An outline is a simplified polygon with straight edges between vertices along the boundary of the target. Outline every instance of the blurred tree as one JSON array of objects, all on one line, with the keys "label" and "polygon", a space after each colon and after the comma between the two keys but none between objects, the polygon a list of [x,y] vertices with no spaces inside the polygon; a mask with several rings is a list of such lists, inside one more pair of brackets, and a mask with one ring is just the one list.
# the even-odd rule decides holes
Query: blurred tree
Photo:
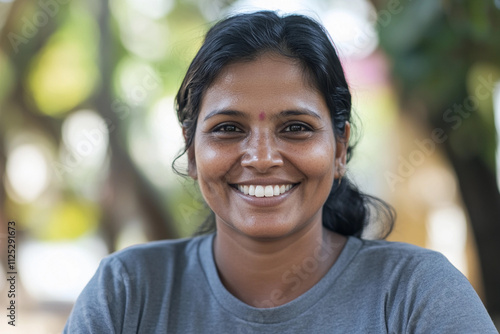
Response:
[{"label": "blurred tree", "polygon": [[[173,220],[165,202],[165,195],[149,182],[141,170],[132,161],[126,145],[126,128],[128,124],[118,119],[119,115],[113,102],[117,100],[112,91],[112,78],[120,58],[125,52],[119,43],[119,38],[113,30],[108,1],[75,2],[57,1],[48,2],[19,0],[12,3],[8,18],[0,34],[0,57],[6,57],[9,68],[1,68],[0,85],[0,181],[0,220],[5,225],[5,206],[9,200],[5,193],[4,177],[6,158],[6,135],[9,130],[27,128],[36,129],[53,144],[52,148],[56,153],[62,144],[62,126],[66,116],[79,109],[88,108],[96,110],[114,131],[109,131],[109,143],[108,154],[110,167],[101,171],[104,181],[101,185],[100,207],[101,227],[110,252],[115,249],[117,236],[123,223],[124,213],[132,209],[144,226],[145,233],[150,240],[173,238],[177,236]],[[65,90],[61,96],[55,95],[45,111],[43,105],[50,102],[41,94],[37,95],[37,88],[57,95],[57,81],[77,84],[74,79],[75,73],[82,75],[82,69],[87,76],[77,78],[87,83],[87,92],[74,91],[82,87],[73,86],[72,90]],[[81,8],[97,15],[97,31],[88,32],[77,30],[81,23],[74,24],[75,17],[71,15],[71,5],[74,15]],[[59,184],[58,192],[73,197],[83,196],[66,185]],[[71,41],[73,45],[65,44],[66,49],[54,53],[54,45],[66,41]],[[33,73],[48,70],[39,64],[44,58],[47,63],[54,64],[49,73]],[[98,44],[93,48],[89,48],[87,36],[92,33]],[[83,62],[79,62],[67,52],[78,50]],[[14,71],[12,82],[8,85],[4,83],[9,79],[4,75],[9,71]],[[72,94],[73,101],[69,101],[68,94]],[[99,73],[100,81],[96,79],[95,73]],[[124,104],[119,108],[132,108]],[[68,21],[72,28],[68,30]],[[91,66],[97,66],[95,72]],[[67,101],[59,101],[67,97]],[[61,68],[68,72],[62,73]]]},{"label": "blurred tree", "polygon": [[[382,47],[390,57],[397,87],[400,91],[403,108],[415,122],[422,122],[429,130],[428,145],[437,147],[441,145],[456,173],[463,201],[467,209],[476,241],[483,279],[487,307],[493,318],[500,319],[500,268],[497,257],[500,252],[500,197],[497,181],[495,160],[496,140],[493,105],[494,84],[500,80],[500,13],[498,1],[426,0],[417,1],[373,0],[379,14],[377,23]],[[392,181],[398,182],[397,176]]]},{"label": "blurred tree", "polygon": [[128,194],[132,194],[139,213],[143,217],[147,236],[149,240],[157,240],[173,238],[177,236],[172,218],[166,207],[162,202],[165,196],[159,196],[158,191],[148,181],[131,159],[125,147],[126,138],[120,125],[121,123],[116,108],[111,90],[112,84],[111,80],[114,69],[114,64],[118,64],[118,54],[114,51],[118,50],[117,39],[112,34],[108,1],[99,1],[99,16],[98,20],[100,33],[99,54],[99,62],[102,79],[101,86],[95,101],[97,109],[109,125],[117,125],[118,129],[110,132],[110,140],[111,162],[105,189],[103,189],[102,206],[104,213],[103,221],[109,245],[115,245],[116,237],[122,222],[122,210]]}]

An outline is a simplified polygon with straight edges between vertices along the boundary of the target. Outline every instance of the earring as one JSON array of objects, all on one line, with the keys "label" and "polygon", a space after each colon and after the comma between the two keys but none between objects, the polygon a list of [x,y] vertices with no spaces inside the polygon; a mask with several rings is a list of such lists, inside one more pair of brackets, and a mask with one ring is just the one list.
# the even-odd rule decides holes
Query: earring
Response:
[{"label": "earring", "polygon": [[339,170],[340,175],[338,181],[338,186],[342,185],[341,184],[342,178],[343,178],[345,174],[345,170],[343,167],[340,172]]},{"label": "earring", "polygon": [[342,179],[345,173],[345,169],[344,164],[340,163],[340,169],[339,167],[338,171],[340,175],[338,181],[338,186],[342,185],[341,184]]}]

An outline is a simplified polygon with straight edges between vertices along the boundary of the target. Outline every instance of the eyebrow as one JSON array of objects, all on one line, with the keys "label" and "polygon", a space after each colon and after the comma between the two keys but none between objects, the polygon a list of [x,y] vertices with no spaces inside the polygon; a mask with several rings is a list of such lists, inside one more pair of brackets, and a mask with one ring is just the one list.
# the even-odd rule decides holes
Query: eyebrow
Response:
[{"label": "eyebrow", "polygon": [[240,111],[232,110],[220,109],[219,109],[211,111],[208,115],[205,116],[204,121],[205,121],[215,116],[219,115],[234,116],[243,118],[247,118],[249,116],[248,115]]},{"label": "eyebrow", "polygon": [[[309,109],[302,108],[300,109],[284,110],[272,116],[273,119],[280,118],[284,118],[292,116],[299,116],[303,115],[312,116],[319,119],[323,118],[317,113]],[[204,121],[206,121],[211,118],[219,115],[234,116],[242,118],[248,118],[248,114],[240,111],[234,110],[218,109],[212,111],[207,115],[205,116]]]},{"label": "eyebrow", "polygon": [[303,115],[312,116],[319,119],[323,118],[318,114],[318,113],[306,108],[300,108],[302,109],[285,110],[275,115],[273,115],[273,118],[283,118],[291,116],[299,116]]}]

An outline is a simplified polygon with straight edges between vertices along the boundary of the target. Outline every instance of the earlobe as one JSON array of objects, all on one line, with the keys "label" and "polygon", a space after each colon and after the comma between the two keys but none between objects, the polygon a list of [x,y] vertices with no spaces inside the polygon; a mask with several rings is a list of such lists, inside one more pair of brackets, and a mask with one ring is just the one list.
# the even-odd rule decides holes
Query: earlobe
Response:
[{"label": "earlobe", "polygon": [[335,167],[336,167],[335,176],[336,178],[340,178],[345,172],[347,160],[347,150],[349,145],[350,131],[350,123],[346,121],[345,124],[345,128],[343,136],[336,142]]}]

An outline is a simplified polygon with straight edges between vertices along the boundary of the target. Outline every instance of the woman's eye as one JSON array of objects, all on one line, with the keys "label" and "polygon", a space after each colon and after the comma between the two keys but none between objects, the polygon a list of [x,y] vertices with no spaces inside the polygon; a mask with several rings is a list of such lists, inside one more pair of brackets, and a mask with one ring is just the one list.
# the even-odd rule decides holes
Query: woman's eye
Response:
[{"label": "woman's eye", "polygon": [[293,124],[288,126],[283,130],[286,132],[296,132],[311,131],[311,128],[308,127],[304,125],[300,124]]},{"label": "woman's eye", "polygon": [[237,127],[234,125],[229,124],[225,124],[219,126],[214,129],[214,132],[241,132],[241,130]]}]

